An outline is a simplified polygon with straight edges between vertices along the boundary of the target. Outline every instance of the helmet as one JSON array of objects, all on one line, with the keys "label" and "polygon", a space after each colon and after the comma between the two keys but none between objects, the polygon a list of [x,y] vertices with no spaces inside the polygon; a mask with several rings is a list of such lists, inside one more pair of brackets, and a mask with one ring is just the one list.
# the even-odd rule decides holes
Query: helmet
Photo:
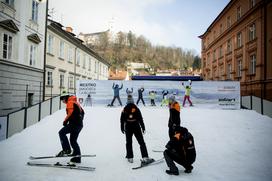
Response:
[{"label": "helmet", "polygon": [[169,98],[169,103],[171,103],[175,102],[175,96],[173,95],[172,94]]},{"label": "helmet", "polygon": [[69,93],[68,93],[64,90],[60,96],[60,100],[65,100],[70,96]]}]

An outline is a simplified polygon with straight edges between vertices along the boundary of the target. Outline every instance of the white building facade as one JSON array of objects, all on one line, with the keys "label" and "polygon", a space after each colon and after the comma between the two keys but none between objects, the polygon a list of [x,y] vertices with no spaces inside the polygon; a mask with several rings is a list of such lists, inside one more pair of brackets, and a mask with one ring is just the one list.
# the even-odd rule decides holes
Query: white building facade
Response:
[{"label": "white building facade", "polygon": [[76,85],[76,80],[108,80],[109,74],[109,64],[101,57],[95,52],[87,47],[83,44],[82,40],[78,39],[71,31],[70,27],[65,28],[60,23],[50,20],[48,21],[47,36],[46,61],[45,95],[45,97],[48,98],[59,95],[64,90],[70,93],[75,93]]},{"label": "white building facade", "polygon": [[0,0],[0,115],[4,115],[12,111],[35,104],[42,100],[43,94],[44,60],[44,46],[45,28],[47,0]]}]

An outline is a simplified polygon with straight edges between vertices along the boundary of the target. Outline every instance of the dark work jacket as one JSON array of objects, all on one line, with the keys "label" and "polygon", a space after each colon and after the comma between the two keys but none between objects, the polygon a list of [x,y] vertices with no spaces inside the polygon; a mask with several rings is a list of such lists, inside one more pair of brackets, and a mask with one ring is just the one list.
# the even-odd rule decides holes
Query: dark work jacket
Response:
[{"label": "dark work jacket", "polygon": [[143,120],[142,115],[138,107],[133,103],[128,103],[124,108],[121,114],[120,123],[121,121],[121,131],[127,131],[131,129],[140,129],[145,130],[145,126]]},{"label": "dark work jacket", "polygon": [[138,97],[141,98],[143,97],[144,88],[140,88],[142,89],[138,89]]},{"label": "dark work jacket", "polygon": [[174,135],[167,144],[166,147],[167,149],[175,154],[177,154],[180,159],[187,164],[191,164],[195,161],[196,157],[196,152],[194,143],[194,139],[190,132],[185,128],[184,127],[180,127],[180,130],[177,130]]},{"label": "dark work jacket", "polygon": [[175,123],[176,126],[180,126],[180,121],[181,123],[180,116],[180,106],[178,102],[173,102],[173,103],[169,105],[169,110],[170,114],[169,118],[168,127],[171,127],[172,128]]}]

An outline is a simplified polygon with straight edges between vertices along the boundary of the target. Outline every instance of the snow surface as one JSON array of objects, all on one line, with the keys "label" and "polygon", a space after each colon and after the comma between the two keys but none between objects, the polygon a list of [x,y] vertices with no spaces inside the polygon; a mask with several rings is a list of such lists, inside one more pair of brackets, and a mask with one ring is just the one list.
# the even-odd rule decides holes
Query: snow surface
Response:
[{"label": "snow surface", "polygon": [[[29,160],[29,156],[33,156],[54,155],[61,150],[58,134],[58,130],[62,127],[62,122],[65,115],[65,109],[56,112],[52,115],[45,118],[38,123],[30,127],[6,140],[0,142],[0,181],[35,181],[39,180],[54,181],[58,180],[61,181],[84,181],[88,180],[103,181],[108,181],[112,180],[119,181],[129,181],[133,180],[150,181],[180,180],[187,181],[217,181],[221,180],[244,181],[272,181],[272,119],[250,110],[223,110],[205,109],[198,107],[188,107],[181,110],[182,125],[188,128],[194,137],[197,151],[197,156],[193,172],[185,175],[183,167],[179,166],[180,176],[170,176],[165,173],[167,167],[165,162],[155,165],[137,170],[130,169],[140,164],[140,152],[138,142],[134,139],[133,143],[134,155],[134,163],[128,163],[125,157],[125,137],[120,130],[120,120],[121,107],[108,108],[104,107],[90,107],[85,108],[86,116],[84,120],[84,127],[78,139],[83,154],[97,154],[96,158],[83,158],[81,165],[88,166],[95,166],[96,170],[91,172],[57,168],[33,167],[25,165]],[[152,149],[163,150],[168,140],[168,130],[167,125],[169,113],[167,108],[155,107],[140,107],[144,118],[147,132],[144,136],[150,156],[156,159],[162,158],[162,153],[152,152]],[[70,159],[64,158],[55,159],[41,160],[39,161],[53,163],[57,161],[66,162]]]}]

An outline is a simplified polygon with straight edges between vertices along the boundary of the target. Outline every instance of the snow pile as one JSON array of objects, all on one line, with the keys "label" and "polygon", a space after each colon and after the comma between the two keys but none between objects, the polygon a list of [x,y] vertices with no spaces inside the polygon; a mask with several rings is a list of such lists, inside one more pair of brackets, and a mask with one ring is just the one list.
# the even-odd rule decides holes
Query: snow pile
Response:
[{"label": "snow pile", "polygon": [[[89,107],[85,108],[86,116],[84,120],[84,127],[79,137],[78,141],[81,147],[82,154],[97,154],[96,158],[83,158],[81,165],[88,166],[93,166],[97,169],[92,172],[55,168],[32,167],[25,165],[30,155],[34,156],[55,155],[61,148],[58,136],[58,131],[62,126],[62,122],[65,115],[65,110],[61,110],[45,118],[37,124],[32,126],[4,141],[0,142],[0,180],[7,181],[26,180],[30,181],[45,180],[67,180],[65,181],[86,180],[107,181],[111,180],[122,181],[130,181],[134,180],[149,181],[167,180],[200,181],[216,181],[220,180],[255,181],[257,180],[268,181],[272,180],[272,119],[249,110],[215,110],[199,108],[195,107],[185,108],[181,110],[182,125],[188,128],[194,137],[197,151],[197,156],[193,171],[190,175],[183,172],[184,168],[178,165],[180,172],[180,176],[170,176],[165,173],[167,167],[165,162],[152,166],[136,170],[130,169],[140,164],[140,150],[136,139],[133,140],[134,158],[134,164],[129,164],[125,158],[125,137],[120,130],[120,120],[121,107],[108,108],[104,107]],[[147,133],[144,136],[150,156],[156,159],[162,158],[162,153],[157,153],[151,151],[154,150],[164,150],[164,147],[168,140],[168,130],[167,125],[169,113],[167,108],[155,107],[140,107],[143,115]],[[59,159],[41,160],[39,161],[53,163],[57,161],[66,162],[70,159],[64,158]]]}]

